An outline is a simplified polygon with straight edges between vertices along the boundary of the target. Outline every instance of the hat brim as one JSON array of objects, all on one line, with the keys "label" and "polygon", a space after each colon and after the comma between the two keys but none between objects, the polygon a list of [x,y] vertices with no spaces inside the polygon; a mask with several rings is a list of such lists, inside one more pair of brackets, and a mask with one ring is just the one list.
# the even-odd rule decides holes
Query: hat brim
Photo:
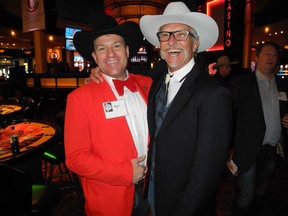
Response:
[{"label": "hat brim", "polygon": [[102,31],[90,33],[86,32],[78,32],[74,34],[73,41],[74,45],[79,54],[85,59],[90,62],[94,62],[94,60],[92,56],[92,52],[94,51],[93,43],[96,38],[107,34],[114,34],[122,36],[129,47],[129,58],[130,58],[134,57],[137,53],[141,45],[143,38],[143,36],[141,32],[138,24],[134,22],[126,22],[114,28]]},{"label": "hat brim", "polygon": [[231,62],[227,64],[218,64],[216,63],[212,68],[213,70],[217,69],[221,66],[226,65],[234,65],[239,63],[236,61],[232,61],[234,62]]},{"label": "hat brim", "polygon": [[165,24],[172,23],[178,23],[185,24],[192,27],[196,31],[198,35],[200,40],[200,44],[198,48],[198,52],[204,51],[208,49],[214,45],[218,39],[219,31],[217,24],[212,18],[203,13],[195,12],[191,12],[182,14],[164,15],[147,15],[143,16],[140,20],[140,28],[145,38],[153,45],[157,47],[161,47],[156,34],[161,26]]}]

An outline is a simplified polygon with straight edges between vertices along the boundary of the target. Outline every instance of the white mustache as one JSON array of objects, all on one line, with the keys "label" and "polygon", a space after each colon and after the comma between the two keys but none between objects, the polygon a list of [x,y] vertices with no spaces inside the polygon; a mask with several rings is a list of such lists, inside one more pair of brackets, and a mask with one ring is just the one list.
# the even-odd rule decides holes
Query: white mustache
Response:
[{"label": "white mustache", "polygon": [[170,46],[163,49],[165,50],[162,51],[173,52],[179,52],[184,50],[180,47]]}]

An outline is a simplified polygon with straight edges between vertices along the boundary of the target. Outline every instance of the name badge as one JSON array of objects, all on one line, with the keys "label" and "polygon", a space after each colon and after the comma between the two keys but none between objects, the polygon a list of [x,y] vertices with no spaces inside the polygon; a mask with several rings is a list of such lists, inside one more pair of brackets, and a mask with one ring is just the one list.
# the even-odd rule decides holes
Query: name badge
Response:
[{"label": "name badge", "polygon": [[286,92],[279,92],[278,97],[279,100],[282,101],[288,101]]},{"label": "name badge", "polygon": [[126,116],[128,115],[126,107],[125,102],[124,100],[116,100],[118,101],[105,102],[103,103],[103,107],[106,118],[107,119],[115,118],[117,117]]}]

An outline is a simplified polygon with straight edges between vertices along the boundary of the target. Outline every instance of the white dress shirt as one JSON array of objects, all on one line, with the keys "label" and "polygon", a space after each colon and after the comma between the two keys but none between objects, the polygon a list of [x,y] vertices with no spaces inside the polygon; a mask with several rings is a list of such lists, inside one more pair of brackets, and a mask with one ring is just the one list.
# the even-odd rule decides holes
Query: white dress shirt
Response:
[{"label": "white dress shirt", "polygon": [[[134,141],[135,146],[139,156],[146,155],[146,160],[140,165],[146,165],[147,160],[148,142],[148,135],[147,112],[147,105],[139,92],[137,91],[133,93],[128,88],[124,87],[124,92],[123,96],[119,96],[119,95],[113,83],[113,78],[103,74],[103,76],[110,86],[117,100],[124,100],[126,107],[128,115],[125,116],[126,120]],[[128,71],[126,71],[127,75],[126,80],[129,76]]]},{"label": "white dress shirt", "polygon": [[172,76],[170,78],[168,90],[167,106],[170,104],[179,90],[185,79],[187,75],[191,70],[193,67],[195,63],[195,61],[193,57],[184,67],[172,73],[168,70],[168,72],[167,76]]},{"label": "white dress shirt", "polygon": [[256,70],[256,78],[258,83],[260,94],[262,105],[264,116],[266,127],[265,134],[263,142],[264,145],[269,144],[273,146],[277,146],[276,145],[280,139],[281,135],[281,123],[280,114],[279,101],[278,97],[279,93],[277,87],[276,81],[274,77],[272,77],[272,80],[267,80],[267,79],[260,71]]}]

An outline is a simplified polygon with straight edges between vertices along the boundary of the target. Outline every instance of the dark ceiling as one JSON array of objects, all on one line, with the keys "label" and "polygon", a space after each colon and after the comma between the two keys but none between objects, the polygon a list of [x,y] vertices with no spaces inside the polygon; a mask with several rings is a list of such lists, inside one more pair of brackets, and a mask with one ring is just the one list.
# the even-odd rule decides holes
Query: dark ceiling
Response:
[{"label": "dark ceiling", "polygon": [[[51,32],[56,31],[57,34],[57,28],[55,28],[57,18],[61,18],[82,23],[86,23],[93,18],[91,15],[103,12],[103,0],[44,0],[45,9],[47,25],[47,31]],[[255,27],[259,27],[264,25],[271,24],[284,19],[288,18],[287,12],[288,0],[255,0]],[[21,5],[18,0],[1,0],[0,5],[0,26],[22,30]],[[198,3],[206,0],[182,0],[188,5],[192,5],[194,3]],[[15,8],[15,4],[12,2],[17,3],[18,8]],[[10,4],[14,6],[11,12]]]},{"label": "dark ceiling", "polygon": [[[46,17],[46,29],[44,33],[56,35],[64,35],[64,28],[61,24],[61,19],[76,25],[78,24],[89,23],[95,14],[99,14],[103,13],[103,0],[44,0],[44,5]],[[288,19],[287,12],[287,0],[255,0],[255,28],[270,24],[276,23],[282,20]],[[22,32],[21,6],[21,2],[18,0],[1,0],[0,5],[0,27],[13,28]],[[182,0],[191,8],[196,4],[206,1],[204,0]],[[285,23],[284,30],[288,31],[288,21]],[[3,33],[0,28],[0,39],[3,38]]]}]

